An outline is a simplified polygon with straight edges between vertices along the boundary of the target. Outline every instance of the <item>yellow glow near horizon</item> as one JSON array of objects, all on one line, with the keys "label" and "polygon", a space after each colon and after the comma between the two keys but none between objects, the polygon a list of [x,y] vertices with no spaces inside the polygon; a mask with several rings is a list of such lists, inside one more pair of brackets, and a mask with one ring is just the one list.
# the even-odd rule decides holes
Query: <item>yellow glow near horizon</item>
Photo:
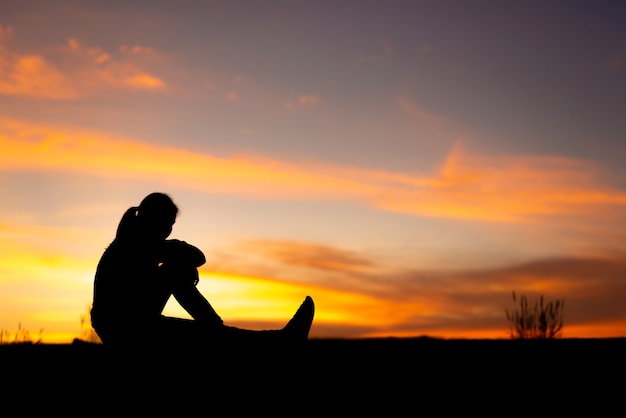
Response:
[{"label": "yellow glow near horizon", "polygon": [[[367,295],[315,286],[305,285],[270,279],[249,277],[219,273],[201,272],[198,287],[226,322],[229,319],[262,320],[283,322],[291,318],[306,295],[313,297],[316,305],[315,321],[325,323],[349,323],[359,325],[381,325],[393,319],[388,316],[379,316],[366,315],[362,313],[379,309],[381,302]],[[188,316],[171,301],[166,308],[168,313]]]},{"label": "yellow glow near horizon", "polygon": [[[500,329],[454,329],[443,327],[426,332],[419,325],[428,323],[429,318],[447,313],[462,317],[475,314],[464,305],[455,305],[452,300],[435,293],[426,298],[422,295],[368,295],[357,287],[352,290],[341,290],[326,286],[294,283],[269,277],[259,277],[201,271],[200,288],[226,322],[264,326],[281,327],[293,314],[306,295],[312,296],[316,304],[316,314],[311,336],[316,337],[326,335],[317,331],[326,327],[351,330],[352,337],[410,337],[424,335],[447,338],[508,338],[505,321]],[[95,240],[81,231],[2,223],[0,227],[0,306],[3,310],[0,320],[0,330],[15,331],[20,323],[36,340],[40,329],[42,341],[51,343],[68,342],[79,336],[79,321],[90,303],[96,257],[77,257],[65,247]],[[518,283],[519,292],[548,292],[553,295],[580,293],[583,282],[568,279],[572,267],[562,266],[550,276],[535,277],[532,273],[514,273],[506,278]],[[566,324],[564,332],[565,337],[609,337],[623,335],[626,323],[598,321],[588,325]],[[322,263],[326,268],[335,260],[349,261],[348,266],[362,266],[363,260],[350,258],[348,254],[324,251],[319,248],[281,242],[269,247],[269,254],[282,253],[288,248],[298,248],[297,253],[304,257],[309,250],[331,263]],[[468,294],[478,291],[500,293],[500,285],[477,289],[473,280],[455,283],[458,292]],[[166,314],[185,317],[185,312],[174,303],[167,306]],[[359,270],[345,267],[341,262],[338,269],[358,274]]]},{"label": "yellow glow near horizon", "polygon": [[[354,338],[398,337],[396,338],[426,336],[448,339],[507,339],[510,335],[503,315],[503,327],[496,329],[485,329],[441,328],[426,332],[417,325],[412,329],[386,331],[406,322],[409,317],[420,317],[427,319],[431,313],[446,307],[420,303],[415,301],[397,302],[379,299],[356,293],[318,287],[307,286],[276,280],[201,271],[200,289],[207,297],[227,324],[237,322],[272,324],[273,329],[282,327],[293,314],[306,294],[312,296],[316,304],[316,313],[311,338],[320,337],[315,331],[316,326],[326,326],[375,327],[380,331],[364,332]],[[1,327],[5,331],[16,330],[19,322],[33,340],[41,339],[44,343],[67,343],[80,336],[80,317],[86,314],[87,304],[70,301],[64,310],[49,299],[53,294],[47,291],[46,296],[28,295],[35,305],[46,299],[53,304],[44,303],[26,318],[20,318],[11,328]],[[602,338],[619,336],[626,325],[621,321],[583,325],[565,324],[563,338]],[[163,314],[181,317],[189,317],[176,303],[171,301]],[[60,298],[68,298],[67,288],[58,290]]]}]

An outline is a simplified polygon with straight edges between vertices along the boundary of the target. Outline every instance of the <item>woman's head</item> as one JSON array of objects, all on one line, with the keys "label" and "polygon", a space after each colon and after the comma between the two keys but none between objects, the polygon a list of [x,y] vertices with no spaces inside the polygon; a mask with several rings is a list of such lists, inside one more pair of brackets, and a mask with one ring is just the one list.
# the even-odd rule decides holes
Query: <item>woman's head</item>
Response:
[{"label": "woman's head", "polygon": [[167,194],[155,192],[148,195],[142,200],[137,210],[137,215],[140,225],[144,227],[144,231],[149,234],[152,238],[159,239],[166,239],[170,234],[174,223],[178,214],[179,210],[171,198]]},{"label": "woman's head", "polygon": [[133,207],[127,210],[118,227],[117,236],[118,239],[135,238],[151,240],[165,240],[170,234],[174,223],[179,212],[179,209],[173,201],[170,196],[164,193],[155,192],[148,195],[143,199],[138,207]]}]

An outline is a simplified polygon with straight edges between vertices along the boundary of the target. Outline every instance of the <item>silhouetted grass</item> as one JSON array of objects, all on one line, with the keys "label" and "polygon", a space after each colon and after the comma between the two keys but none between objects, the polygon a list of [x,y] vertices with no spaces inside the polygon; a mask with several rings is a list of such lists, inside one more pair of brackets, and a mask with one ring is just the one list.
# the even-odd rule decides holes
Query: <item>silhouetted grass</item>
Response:
[{"label": "silhouetted grass", "polygon": [[37,339],[33,340],[29,331],[22,327],[21,323],[18,323],[17,331],[12,332],[4,329],[0,329],[0,345],[13,344],[40,344],[42,340],[43,329],[39,330],[39,335]]},{"label": "silhouetted grass", "polygon": [[79,339],[85,342],[92,343],[101,343],[101,340],[91,325],[91,305],[89,305],[86,310],[84,314],[80,316],[80,327],[81,331]]},{"label": "silhouetted grass", "polygon": [[[505,309],[506,317],[510,324],[510,335],[512,339],[551,339],[560,337],[564,321],[564,299],[544,303],[544,299],[543,295],[531,306],[528,301],[526,296],[522,295],[519,300],[519,306],[512,310]],[[516,292],[512,292],[513,302],[518,303]]]}]

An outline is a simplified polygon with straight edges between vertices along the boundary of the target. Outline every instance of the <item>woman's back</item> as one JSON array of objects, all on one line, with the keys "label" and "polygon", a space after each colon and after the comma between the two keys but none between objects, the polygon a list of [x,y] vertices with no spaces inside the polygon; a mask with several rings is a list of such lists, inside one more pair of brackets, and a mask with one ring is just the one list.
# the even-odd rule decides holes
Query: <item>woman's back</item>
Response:
[{"label": "woman's back", "polygon": [[158,318],[164,305],[167,301],[159,284],[158,261],[149,251],[133,245],[120,243],[115,241],[105,250],[97,266],[94,283],[94,294],[92,314],[92,324],[95,330],[136,326]]}]

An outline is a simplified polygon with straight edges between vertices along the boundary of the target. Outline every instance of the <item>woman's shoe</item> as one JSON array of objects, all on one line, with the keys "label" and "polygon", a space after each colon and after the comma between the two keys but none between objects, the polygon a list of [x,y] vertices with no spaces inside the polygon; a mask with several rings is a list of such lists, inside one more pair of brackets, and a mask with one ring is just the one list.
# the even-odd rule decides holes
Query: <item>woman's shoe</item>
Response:
[{"label": "woman's shoe", "polygon": [[300,341],[306,341],[314,318],[314,304],[313,299],[309,296],[307,296],[292,318],[281,331],[283,335],[287,336],[289,340]]}]

